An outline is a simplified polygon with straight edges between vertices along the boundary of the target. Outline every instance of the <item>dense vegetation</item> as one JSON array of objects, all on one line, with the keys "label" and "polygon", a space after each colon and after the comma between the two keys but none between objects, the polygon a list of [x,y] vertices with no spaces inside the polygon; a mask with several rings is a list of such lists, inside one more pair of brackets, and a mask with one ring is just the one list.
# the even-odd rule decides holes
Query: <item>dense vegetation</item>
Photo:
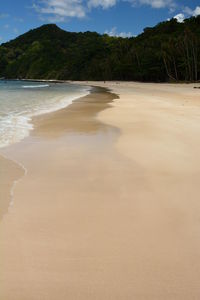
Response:
[{"label": "dense vegetation", "polygon": [[196,81],[200,79],[200,16],[188,19],[183,23],[178,23],[174,18],[169,21],[163,22],[152,28],[146,28],[143,33],[136,37],[128,38],[111,37],[105,34],[101,35],[94,32],[76,33],[67,32],[52,24],[43,26],[28,32],[11,41],[0,46],[0,77],[13,78],[31,78],[83,80],[128,80],[151,81]]}]

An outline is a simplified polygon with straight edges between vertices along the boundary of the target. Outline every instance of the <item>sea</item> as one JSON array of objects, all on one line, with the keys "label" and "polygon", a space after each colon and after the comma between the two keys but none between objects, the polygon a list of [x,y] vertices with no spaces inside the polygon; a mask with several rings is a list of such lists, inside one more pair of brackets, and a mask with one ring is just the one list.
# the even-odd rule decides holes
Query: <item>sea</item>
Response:
[{"label": "sea", "polygon": [[67,107],[69,105],[75,100],[90,93],[90,88],[84,86],[67,83],[40,82],[22,81],[19,80],[13,81],[0,80],[0,148],[5,147],[11,144],[18,142],[28,136],[33,127],[32,121],[32,117],[35,116],[51,112]]}]

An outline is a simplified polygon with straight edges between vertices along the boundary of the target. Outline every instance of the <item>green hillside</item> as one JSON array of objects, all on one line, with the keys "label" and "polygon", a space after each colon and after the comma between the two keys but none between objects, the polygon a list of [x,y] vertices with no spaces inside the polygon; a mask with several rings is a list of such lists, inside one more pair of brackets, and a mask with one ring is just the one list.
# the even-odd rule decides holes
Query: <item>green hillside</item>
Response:
[{"label": "green hillside", "polygon": [[45,25],[30,31],[7,43],[0,45],[0,77],[13,78],[61,79],[78,80],[130,80],[162,82],[169,81],[195,81],[200,80],[200,16],[188,19],[183,23],[179,23],[174,19],[169,21],[163,22],[152,28],[146,28],[143,33],[136,37],[132,38],[127,38],[111,37],[105,34],[103,35],[93,32],[78,33],[66,32],[53,24]]}]

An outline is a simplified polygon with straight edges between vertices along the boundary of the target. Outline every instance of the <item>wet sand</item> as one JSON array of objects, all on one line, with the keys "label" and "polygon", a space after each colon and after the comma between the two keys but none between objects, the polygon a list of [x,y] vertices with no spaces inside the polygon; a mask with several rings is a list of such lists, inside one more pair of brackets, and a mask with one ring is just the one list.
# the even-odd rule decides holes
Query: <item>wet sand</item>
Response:
[{"label": "wet sand", "polygon": [[2,220],[0,228],[0,299],[5,300],[52,300],[59,299],[90,300],[175,299],[199,299],[200,295],[199,283],[200,269],[200,154],[200,116],[199,91],[193,89],[191,85],[164,85],[129,83],[92,83],[94,85],[104,85],[120,96],[100,90],[75,102],[69,108],[34,119],[35,129],[30,136],[20,143],[7,148],[3,152],[9,157],[18,161],[26,167],[27,173],[16,185],[14,193],[14,203]]},{"label": "wet sand", "polygon": [[9,208],[12,204],[13,191],[15,182],[16,182],[24,175],[24,171],[22,167],[16,163],[11,160],[4,158],[6,157],[0,156],[0,222],[3,217],[8,211]]}]

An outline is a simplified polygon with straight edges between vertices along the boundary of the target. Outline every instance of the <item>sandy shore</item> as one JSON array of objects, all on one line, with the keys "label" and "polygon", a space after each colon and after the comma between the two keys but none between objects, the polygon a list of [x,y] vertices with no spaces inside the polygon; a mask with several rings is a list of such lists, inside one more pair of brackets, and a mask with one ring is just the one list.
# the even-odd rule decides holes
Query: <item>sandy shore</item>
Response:
[{"label": "sandy shore", "polygon": [[[200,299],[199,279],[200,273],[200,141],[200,91],[191,85],[150,84],[132,83],[103,83],[91,82],[92,85],[109,87],[114,94],[99,90],[75,102],[66,109],[34,119],[35,128],[31,136],[16,144],[1,151],[6,156],[19,162],[26,168],[27,174],[23,178],[20,167],[10,161],[2,159],[7,178],[0,174],[4,181],[4,195],[15,179],[22,178],[15,186],[13,204],[7,212],[6,203],[2,209],[3,217],[0,226],[0,299],[5,300],[54,300],[58,299],[81,300],[117,300],[148,299],[152,300],[173,299]],[[17,173],[12,173],[15,168]]]},{"label": "sandy shore", "polygon": [[3,156],[0,155],[0,220],[2,219],[4,215],[8,212],[10,206],[12,205],[14,184],[24,175],[24,169],[19,165],[11,160],[8,159]]}]

